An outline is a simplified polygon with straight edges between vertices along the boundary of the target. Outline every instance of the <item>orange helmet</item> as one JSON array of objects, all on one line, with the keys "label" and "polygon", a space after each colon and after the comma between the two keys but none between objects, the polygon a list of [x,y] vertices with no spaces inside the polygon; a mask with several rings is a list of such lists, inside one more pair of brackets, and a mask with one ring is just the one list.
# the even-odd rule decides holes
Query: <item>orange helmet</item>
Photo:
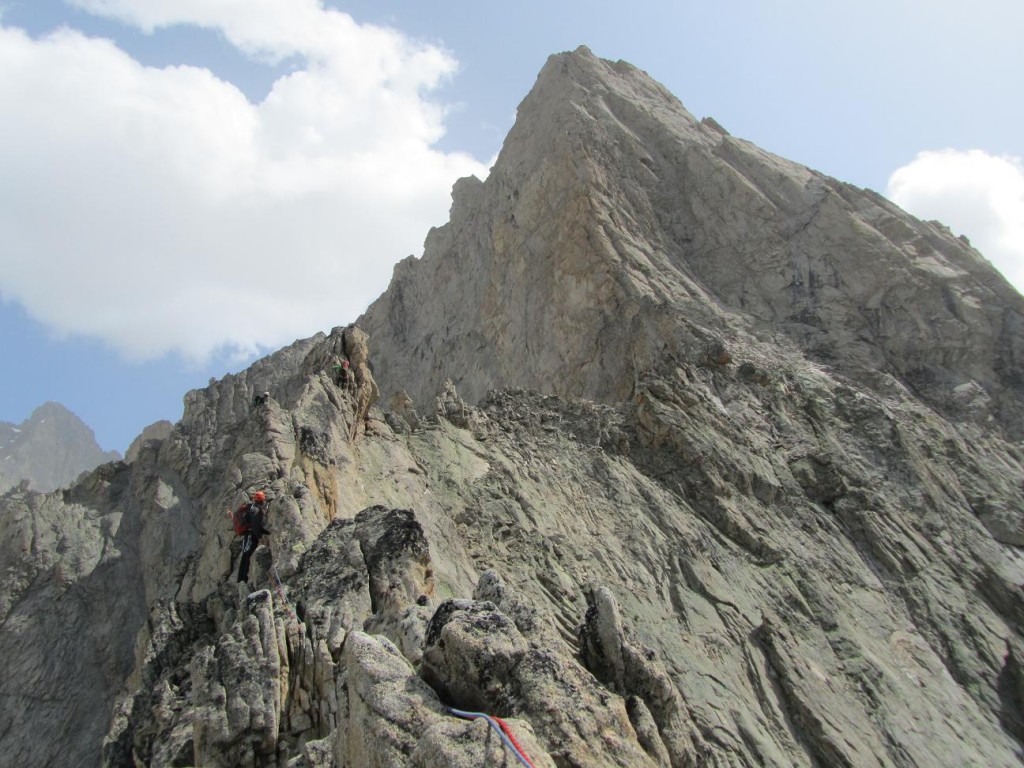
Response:
[{"label": "orange helmet", "polygon": [[257,503],[263,503],[266,499],[265,493],[262,491],[256,491],[253,495],[253,501]]}]

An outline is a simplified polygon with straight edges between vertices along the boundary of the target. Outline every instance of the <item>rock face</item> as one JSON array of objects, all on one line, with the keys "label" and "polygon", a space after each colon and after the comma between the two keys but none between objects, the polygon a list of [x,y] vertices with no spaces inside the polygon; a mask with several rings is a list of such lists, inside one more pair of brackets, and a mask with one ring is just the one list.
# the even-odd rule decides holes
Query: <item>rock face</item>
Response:
[{"label": "rock face", "polygon": [[154,440],[158,441],[163,440],[170,436],[174,425],[170,422],[166,420],[161,420],[147,426],[131,443],[125,453],[125,461],[129,463],[134,462],[142,450],[144,444],[149,441]]},{"label": "rock face", "polygon": [[716,361],[712,349],[739,342],[768,351],[780,344],[876,390],[903,385],[932,406],[983,423],[991,416],[1015,439],[1024,438],[1024,405],[1021,400],[1024,301],[978,253],[939,224],[918,221],[875,193],[851,187],[732,137],[713,121],[698,121],[664,88],[627,63],[598,60],[585,49],[550,58],[526,100],[486,183],[470,177],[455,184],[450,223],[429,233],[422,260],[408,258],[396,266],[391,286],[359,321],[373,339],[385,401],[401,386],[419,407],[431,402],[447,377],[471,404],[493,388],[520,387],[613,403],[639,395],[645,374],[676,361]]},{"label": "rock face", "polygon": [[[449,225],[430,234],[424,259],[399,265],[393,285],[356,325],[298,342],[186,398],[183,418],[161,439],[143,440],[131,463],[109,463],[56,494],[17,489],[0,499],[0,565],[8,585],[0,596],[0,749],[17,765],[361,767],[520,765],[499,722],[460,716],[470,710],[501,719],[535,766],[1017,766],[1024,762],[1024,521],[1020,299],[973,250],[877,198],[763,153],[710,122],[697,122],[645,74],[579,51],[550,59],[487,183],[459,182]],[[252,559],[252,587],[235,587],[239,548],[226,513],[258,489],[269,495],[269,535]]]},{"label": "rock face", "polygon": [[116,451],[104,452],[97,443],[93,431],[73,413],[59,403],[49,401],[35,409],[30,417],[17,426],[8,422],[0,422],[0,493],[23,482],[36,491],[51,491],[74,480],[83,472],[94,469],[100,464],[121,459]]}]

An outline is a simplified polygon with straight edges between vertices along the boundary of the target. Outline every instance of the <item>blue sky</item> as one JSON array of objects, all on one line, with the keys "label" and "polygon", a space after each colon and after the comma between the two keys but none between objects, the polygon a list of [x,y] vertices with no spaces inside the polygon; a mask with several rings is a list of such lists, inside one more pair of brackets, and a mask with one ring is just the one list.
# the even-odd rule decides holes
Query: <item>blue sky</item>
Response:
[{"label": "blue sky", "polygon": [[158,419],[179,419],[183,394],[293,340],[352,321],[386,286],[394,262],[420,253],[428,228],[445,223],[453,180],[469,173],[485,174],[547,55],[586,44],[599,56],[630,61],[664,84],[698,117],[712,115],[733,134],[843,180],[887,194],[916,215],[941,219],[968,236],[1019,288],[1024,285],[1024,55],[1019,41],[1024,5],[1017,0],[867,0],[844,4],[805,0],[734,0],[725,3],[649,2],[331,2],[284,0],[0,0],[0,348],[6,364],[0,382],[0,420],[19,422],[44,400],[60,400],[93,427],[103,448],[123,451],[141,428]]}]

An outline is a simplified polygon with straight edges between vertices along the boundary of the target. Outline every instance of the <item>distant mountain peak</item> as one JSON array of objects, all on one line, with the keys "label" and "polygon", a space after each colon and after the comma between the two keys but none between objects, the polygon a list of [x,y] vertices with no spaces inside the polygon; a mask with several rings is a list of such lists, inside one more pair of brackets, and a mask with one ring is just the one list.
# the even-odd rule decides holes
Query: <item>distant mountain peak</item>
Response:
[{"label": "distant mountain peak", "polygon": [[17,426],[7,422],[0,422],[0,492],[26,481],[31,489],[39,491],[51,491],[74,480],[82,473],[104,463],[120,459],[120,454],[115,451],[104,452],[97,442],[93,430],[71,411],[59,402],[47,401],[34,409],[30,417]]}]

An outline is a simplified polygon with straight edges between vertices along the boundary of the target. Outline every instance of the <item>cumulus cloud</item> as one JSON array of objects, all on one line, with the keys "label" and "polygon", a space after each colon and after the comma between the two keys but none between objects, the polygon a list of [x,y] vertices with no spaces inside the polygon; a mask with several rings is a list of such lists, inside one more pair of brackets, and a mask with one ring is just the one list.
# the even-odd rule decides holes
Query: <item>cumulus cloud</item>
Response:
[{"label": "cumulus cloud", "polygon": [[466,154],[440,152],[432,146],[443,134],[444,106],[429,96],[458,66],[446,51],[409,40],[394,30],[361,25],[313,0],[74,0],[82,9],[110,16],[148,31],[174,24],[194,24],[214,30],[248,56],[272,62],[297,61],[297,69],[279,78],[263,101],[253,104],[233,85],[198,67],[145,67],[111,42],[64,29],[39,40],[0,23],[0,226],[0,297],[20,302],[37,319],[61,333],[79,333],[103,339],[133,358],[149,358],[173,351],[198,360],[217,352],[253,353],[354,319],[386,285],[394,262],[420,250],[429,227],[446,221],[451,184],[462,175],[486,175],[486,168]]},{"label": "cumulus cloud", "polygon": [[910,213],[927,220],[939,220],[970,239],[972,243],[1018,290],[1024,293],[1024,163],[1020,158],[991,155],[979,150],[964,151],[945,149],[921,152],[911,163],[893,172],[888,182],[887,196]]}]

